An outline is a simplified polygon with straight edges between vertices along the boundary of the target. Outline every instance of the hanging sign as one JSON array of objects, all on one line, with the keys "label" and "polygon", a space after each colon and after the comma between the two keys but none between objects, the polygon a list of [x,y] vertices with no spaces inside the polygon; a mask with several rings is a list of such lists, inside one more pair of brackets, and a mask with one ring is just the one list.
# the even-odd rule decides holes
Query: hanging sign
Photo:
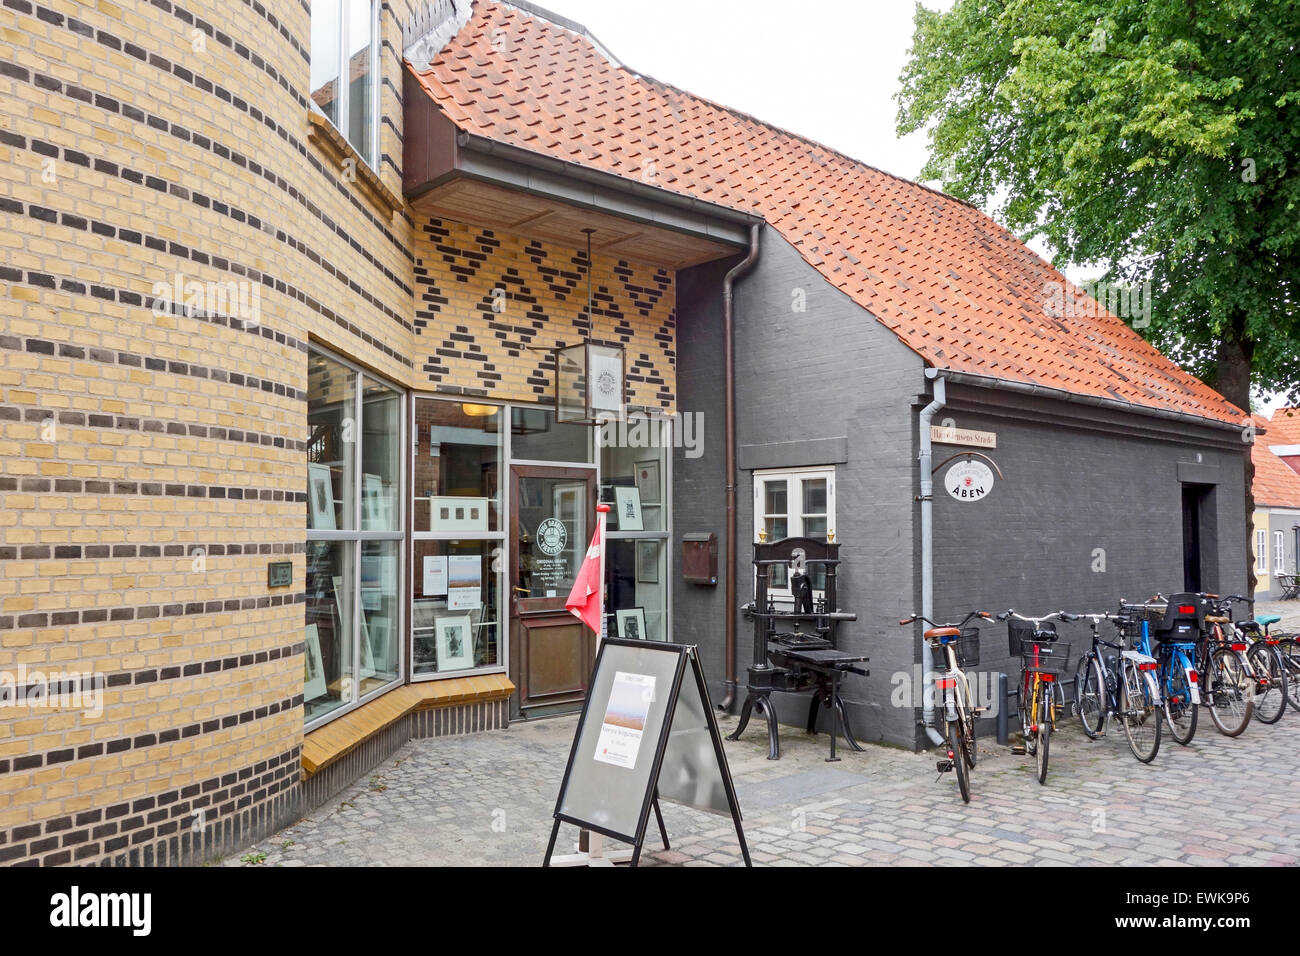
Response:
[{"label": "hanging sign", "polygon": [[993,470],[982,461],[972,459],[957,462],[948,470],[943,479],[944,486],[951,496],[960,501],[976,501],[986,497],[992,489],[995,480]]}]

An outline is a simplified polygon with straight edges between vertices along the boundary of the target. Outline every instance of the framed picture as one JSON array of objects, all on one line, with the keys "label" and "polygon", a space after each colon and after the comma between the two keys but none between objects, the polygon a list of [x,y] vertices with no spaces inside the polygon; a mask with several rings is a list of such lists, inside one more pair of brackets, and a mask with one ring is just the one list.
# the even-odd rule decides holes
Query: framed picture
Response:
[{"label": "framed picture", "polygon": [[325,695],[327,691],[318,628],[316,624],[310,624],[305,627],[304,676],[304,699],[309,702]]},{"label": "framed picture", "polygon": [[635,542],[636,552],[636,578],[638,583],[658,584],[660,580],[659,569],[659,559],[661,542],[657,540],[639,540]]},{"label": "framed picture", "polygon": [[438,668],[439,672],[469,668],[473,666],[473,645],[469,614],[440,617],[437,622],[437,646]]},{"label": "framed picture", "polygon": [[336,530],[336,524],[332,486],[331,471],[329,465],[308,463],[309,479],[309,502],[311,522],[310,527],[314,530]]},{"label": "framed picture", "polygon": [[412,628],[416,631],[430,631],[435,628],[438,609],[442,602],[435,600],[427,599],[414,601],[412,605]]},{"label": "framed picture", "polygon": [[615,610],[616,623],[619,637],[626,639],[643,640],[648,639],[646,627],[644,608],[640,607]]},{"label": "framed picture", "polygon": [[[392,627],[390,619],[384,616],[372,616],[369,620],[367,637],[370,665],[374,670],[389,672],[396,657],[392,652]],[[365,648],[363,648],[363,663],[367,657]]]},{"label": "framed picture", "polygon": [[637,487],[614,487],[617,519],[618,518],[618,531],[639,531],[644,530],[640,496]]},{"label": "framed picture", "polygon": [[359,677],[363,679],[374,676],[376,672],[370,628],[365,612],[360,615],[360,630],[361,634],[360,647],[361,666],[359,672]]},{"label": "framed picture", "polygon": [[391,530],[391,515],[390,502],[385,493],[383,481],[380,476],[367,473],[363,475],[363,491],[362,508],[363,530]]},{"label": "framed picture", "polygon": [[636,462],[635,480],[640,499],[643,504],[660,504],[661,473],[659,459]]},{"label": "framed picture", "polygon": [[477,497],[434,496],[429,498],[430,510],[430,531],[485,532],[489,527],[488,513],[489,499]]}]

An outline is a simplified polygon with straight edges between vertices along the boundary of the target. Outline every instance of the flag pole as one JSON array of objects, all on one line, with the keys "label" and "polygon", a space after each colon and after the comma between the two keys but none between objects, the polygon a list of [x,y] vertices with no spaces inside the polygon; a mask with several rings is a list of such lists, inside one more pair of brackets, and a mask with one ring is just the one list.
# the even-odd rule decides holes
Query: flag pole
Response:
[{"label": "flag pole", "polygon": [[600,536],[600,563],[599,586],[600,627],[596,634],[598,650],[602,640],[607,636],[607,619],[605,611],[605,593],[607,544],[606,535],[607,516],[611,507],[606,503],[601,502],[596,505],[598,531]]}]

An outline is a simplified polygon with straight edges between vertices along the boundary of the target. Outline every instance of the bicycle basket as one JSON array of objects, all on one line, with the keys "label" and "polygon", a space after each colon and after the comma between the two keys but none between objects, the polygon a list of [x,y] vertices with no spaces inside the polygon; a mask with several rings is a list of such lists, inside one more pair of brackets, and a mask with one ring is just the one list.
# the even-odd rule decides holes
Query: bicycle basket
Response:
[{"label": "bicycle basket", "polygon": [[[1018,620],[1013,618],[1008,621],[1008,653],[1013,657],[1019,656],[1022,652],[1022,647],[1034,643],[1036,630],[1033,623]],[[1044,622],[1040,626],[1040,630],[1055,633],[1055,625],[1050,622]]]},{"label": "bicycle basket", "polygon": [[980,635],[978,627],[972,627],[963,629],[954,646],[958,666],[962,669],[979,666],[979,639]]},{"label": "bicycle basket", "polygon": [[1032,671],[1064,677],[1068,669],[1071,650],[1071,644],[1057,641],[1046,643],[1027,640],[1022,645],[1021,659],[1023,670]]}]

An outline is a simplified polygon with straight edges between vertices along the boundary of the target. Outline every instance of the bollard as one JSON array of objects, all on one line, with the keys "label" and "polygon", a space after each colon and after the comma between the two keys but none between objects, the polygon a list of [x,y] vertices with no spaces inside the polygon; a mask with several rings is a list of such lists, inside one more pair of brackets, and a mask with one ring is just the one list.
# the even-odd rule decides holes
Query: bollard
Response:
[{"label": "bollard", "polygon": [[1007,712],[1008,707],[1007,674],[999,672],[997,678],[998,709],[996,715],[996,731],[998,744],[1004,746],[1008,744],[1009,738]]}]

